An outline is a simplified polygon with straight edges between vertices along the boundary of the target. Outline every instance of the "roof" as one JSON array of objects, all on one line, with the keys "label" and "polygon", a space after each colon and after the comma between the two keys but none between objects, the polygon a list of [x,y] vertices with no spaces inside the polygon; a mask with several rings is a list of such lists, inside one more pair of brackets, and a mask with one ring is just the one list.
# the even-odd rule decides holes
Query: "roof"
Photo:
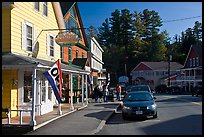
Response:
[{"label": "roof", "polygon": [[[194,50],[198,57],[202,60],[202,47],[200,46],[195,45],[191,45],[191,46],[187,55],[184,65],[185,68],[186,66],[187,61],[189,58],[189,56],[191,52],[191,50]],[[202,62],[202,61],[201,60],[201,62]]]},{"label": "roof", "polygon": [[[168,69],[168,62],[164,62],[163,61],[159,62],[142,62],[137,65],[133,70],[135,70],[136,67],[140,65],[139,64],[143,63],[143,64],[147,66],[153,70],[164,70]],[[184,66],[176,62],[170,62],[170,66],[171,70],[175,70],[179,69],[183,67]]]},{"label": "roof", "polygon": [[81,67],[81,69],[84,69],[86,65],[87,59],[88,58],[74,58],[72,64],[76,65]]},{"label": "roof", "polygon": [[[37,66],[39,64],[43,66],[50,67],[56,62],[54,61],[49,61],[41,59],[31,57],[27,56],[20,55],[9,53],[3,53],[2,56],[2,66],[5,65],[11,65],[9,66],[19,65],[23,67],[25,65]],[[82,73],[91,73],[89,72],[84,70],[73,66],[72,65],[68,65],[63,63],[61,63],[61,67],[62,71],[66,71]]]}]

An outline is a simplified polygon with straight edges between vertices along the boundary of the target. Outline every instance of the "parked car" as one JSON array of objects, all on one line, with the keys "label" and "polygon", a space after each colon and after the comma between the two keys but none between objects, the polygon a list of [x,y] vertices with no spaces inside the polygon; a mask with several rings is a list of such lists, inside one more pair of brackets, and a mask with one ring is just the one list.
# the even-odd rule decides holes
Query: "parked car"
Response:
[{"label": "parked car", "polygon": [[153,97],[151,93],[149,92],[138,91],[136,92],[128,92],[125,97],[121,104],[122,110],[122,117],[123,119],[127,119],[129,117],[142,117],[153,116],[153,118],[157,118],[157,106],[155,102],[156,97]]},{"label": "parked car", "polygon": [[153,96],[153,93],[150,87],[148,86],[150,85],[135,85],[131,87],[131,92],[134,91],[147,91],[151,93]]},{"label": "parked car", "polygon": [[199,85],[195,86],[195,87],[192,92],[192,96],[196,95],[198,97],[200,95],[202,95],[202,85]]},{"label": "parked car", "polygon": [[162,84],[155,87],[155,92],[158,93],[167,93],[168,90],[166,89],[168,89],[166,85],[164,84]]},{"label": "parked car", "polygon": [[172,94],[176,95],[177,93],[177,95],[180,94],[181,94],[181,87],[174,85],[176,86],[172,86],[168,87],[168,91],[171,95]]},{"label": "parked car", "polygon": [[135,85],[129,85],[128,87],[127,85],[126,92],[130,92],[132,87]]}]

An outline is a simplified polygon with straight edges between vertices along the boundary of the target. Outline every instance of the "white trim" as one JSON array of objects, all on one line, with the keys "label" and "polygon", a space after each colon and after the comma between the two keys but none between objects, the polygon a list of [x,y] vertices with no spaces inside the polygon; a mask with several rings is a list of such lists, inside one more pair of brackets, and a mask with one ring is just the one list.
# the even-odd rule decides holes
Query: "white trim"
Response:
[{"label": "white trim", "polygon": [[185,68],[187,61],[187,60],[192,49],[192,44],[190,48],[190,49],[187,55],[184,65]]}]

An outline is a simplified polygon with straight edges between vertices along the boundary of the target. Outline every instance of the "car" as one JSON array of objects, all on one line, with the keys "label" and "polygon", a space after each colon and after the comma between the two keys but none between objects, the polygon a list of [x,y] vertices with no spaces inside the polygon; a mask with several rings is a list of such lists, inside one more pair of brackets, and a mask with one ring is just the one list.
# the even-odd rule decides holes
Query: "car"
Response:
[{"label": "car", "polygon": [[137,91],[147,91],[151,93],[153,96],[153,93],[150,87],[148,86],[150,85],[134,85],[133,87],[132,85],[130,92]]},{"label": "car", "polygon": [[131,88],[135,85],[128,85],[126,89],[126,92],[130,92],[131,90]]},{"label": "car", "polygon": [[163,84],[161,84],[155,87],[155,92],[158,93],[167,93],[167,88],[168,90],[167,85]]},{"label": "car", "polygon": [[175,85],[173,86],[168,87],[168,89],[167,89],[170,94],[176,95],[180,95],[181,93],[181,87]]},{"label": "car", "polygon": [[121,104],[122,112],[122,117],[124,120],[130,117],[142,117],[153,116],[153,118],[157,118],[158,117],[157,112],[157,106],[155,102],[156,97],[155,97],[149,92],[138,91],[136,92],[128,92],[123,100]]},{"label": "car", "polygon": [[196,95],[197,98],[200,94],[202,97],[202,85],[198,85],[196,86],[195,86],[192,92],[192,96]]}]

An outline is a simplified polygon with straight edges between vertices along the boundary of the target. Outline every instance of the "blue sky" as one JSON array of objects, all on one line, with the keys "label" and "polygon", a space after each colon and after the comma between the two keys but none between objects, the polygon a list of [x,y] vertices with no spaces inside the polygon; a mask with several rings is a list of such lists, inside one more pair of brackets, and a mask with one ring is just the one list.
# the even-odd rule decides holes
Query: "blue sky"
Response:
[{"label": "blue sky", "polygon": [[181,19],[192,17],[201,16],[201,17],[194,18],[190,19],[175,21],[163,23],[163,25],[160,29],[161,31],[166,30],[171,38],[176,34],[180,35],[182,31],[185,31],[188,27],[193,28],[195,21],[198,21],[202,23],[202,6],[202,2],[78,2],[78,4],[80,12],[84,27],[86,28],[92,25],[96,28],[100,27],[105,20],[107,18],[111,17],[111,13],[115,11],[117,9],[121,11],[121,10],[126,8],[127,9],[131,11],[132,14],[134,10],[135,11],[141,12],[145,9],[151,10],[155,10],[159,15],[163,21],[165,21]]}]

